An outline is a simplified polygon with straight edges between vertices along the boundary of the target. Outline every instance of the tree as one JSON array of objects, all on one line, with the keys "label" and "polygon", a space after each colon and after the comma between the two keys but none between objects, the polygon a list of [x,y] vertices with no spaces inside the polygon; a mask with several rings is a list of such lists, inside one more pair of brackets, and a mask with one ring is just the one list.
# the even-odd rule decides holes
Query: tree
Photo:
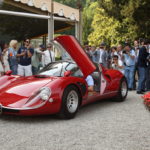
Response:
[{"label": "tree", "polygon": [[113,17],[118,20],[123,24],[125,28],[128,28],[128,33],[129,35],[131,31],[131,35],[135,32],[134,36],[131,36],[131,38],[145,37],[150,38],[150,28],[147,27],[150,25],[149,13],[150,15],[150,7],[149,0],[100,0],[99,3],[100,8],[103,8],[108,16]]},{"label": "tree", "polygon": [[65,4],[72,7],[77,8],[78,7],[78,3],[82,3],[80,4],[84,7],[86,5],[86,1],[89,1],[87,0],[54,0],[60,3]]},{"label": "tree", "polygon": [[88,2],[86,6],[83,10],[83,17],[82,15],[83,19],[83,33],[82,40],[83,38],[83,43],[88,43],[88,39],[87,38],[93,30],[91,27],[91,26],[94,16],[97,6],[97,2],[94,2],[90,4],[90,1],[89,4]]},{"label": "tree", "polygon": [[104,9],[100,8],[99,9],[98,3],[95,3],[96,6],[97,4],[96,12],[95,10],[94,18],[92,24],[93,31],[88,37],[89,43],[92,45],[97,45],[97,46],[103,41],[104,41],[108,44],[112,44],[110,45],[116,44],[125,39],[124,38],[123,36],[120,36],[120,31],[119,33],[121,25],[119,21],[112,17],[108,17],[106,14]]},{"label": "tree", "polygon": [[[55,0],[58,2],[68,5],[72,7],[76,8],[80,7],[78,6],[81,5],[83,12],[82,18],[83,20],[83,33],[82,40],[83,38],[83,43],[87,43],[88,41],[87,36],[88,38],[88,36],[92,31],[91,25],[93,20],[94,14],[95,6],[94,2],[98,0]],[[69,33],[71,33],[70,31]]]}]

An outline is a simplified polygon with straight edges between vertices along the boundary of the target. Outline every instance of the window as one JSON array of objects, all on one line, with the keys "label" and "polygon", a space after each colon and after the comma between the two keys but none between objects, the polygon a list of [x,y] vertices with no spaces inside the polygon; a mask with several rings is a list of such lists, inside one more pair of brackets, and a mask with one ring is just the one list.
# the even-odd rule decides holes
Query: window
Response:
[{"label": "window", "polygon": [[64,72],[66,71],[70,71],[73,73],[70,75],[78,77],[82,77],[83,75],[82,73],[76,64],[72,62],[58,61],[60,62],[55,62],[51,63],[46,66],[41,70],[39,72],[37,75],[53,76],[58,77],[62,77],[64,76]]}]

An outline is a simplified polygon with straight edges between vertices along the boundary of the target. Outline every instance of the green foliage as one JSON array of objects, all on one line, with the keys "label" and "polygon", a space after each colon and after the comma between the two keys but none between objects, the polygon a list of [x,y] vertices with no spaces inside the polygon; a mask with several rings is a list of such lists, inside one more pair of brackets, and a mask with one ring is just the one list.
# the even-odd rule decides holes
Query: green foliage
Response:
[{"label": "green foliage", "polygon": [[80,4],[84,7],[86,5],[86,1],[90,1],[88,0],[54,0],[60,3],[65,4],[72,7],[77,8],[78,8],[79,3],[82,3]]},{"label": "green foliage", "polygon": [[120,32],[118,32],[122,29],[120,29],[121,25],[119,21],[112,17],[108,17],[105,12],[104,9],[100,8],[98,8],[98,4],[97,2],[97,7],[95,12],[94,17],[92,24],[93,31],[89,36],[88,38],[89,42],[90,45],[94,45],[98,46],[102,41],[104,41],[108,44],[114,45],[112,44],[117,44],[122,40],[124,40],[122,36],[120,36]]},{"label": "green foliage", "polygon": [[[83,43],[88,43],[88,42],[93,45],[94,44],[98,45],[101,41],[105,41],[109,44],[113,45],[124,41],[127,39],[132,39],[132,40],[136,39],[140,37],[145,37],[150,38],[150,28],[148,28],[150,25],[150,21],[149,17],[150,11],[150,7],[149,0],[80,0],[83,8]],[[70,6],[77,8],[79,1],[79,0],[55,0],[57,1]]]},{"label": "green foliage", "polygon": [[89,6],[88,4],[88,2],[85,8],[83,10],[83,16],[82,14],[83,20],[83,33],[82,40],[83,38],[83,43],[88,43],[88,39],[87,38],[93,30],[91,27],[92,21],[93,21],[93,17],[94,17],[97,6],[97,2],[95,2],[91,3]]},{"label": "green foliage", "polygon": [[72,7],[76,7],[76,0],[54,0],[60,3],[68,5]]},{"label": "green foliage", "polygon": [[[149,0],[102,0],[100,1],[99,2],[99,7],[104,9],[106,13],[109,17],[113,17],[118,20],[120,21],[120,23],[125,27],[123,28],[127,28],[125,33],[129,35],[130,34],[131,34],[130,38],[134,38],[143,37],[150,38],[150,28],[147,27],[150,25],[149,13],[150,15],[150,5]],[[133,33],[134,31],[134,35]]]}]

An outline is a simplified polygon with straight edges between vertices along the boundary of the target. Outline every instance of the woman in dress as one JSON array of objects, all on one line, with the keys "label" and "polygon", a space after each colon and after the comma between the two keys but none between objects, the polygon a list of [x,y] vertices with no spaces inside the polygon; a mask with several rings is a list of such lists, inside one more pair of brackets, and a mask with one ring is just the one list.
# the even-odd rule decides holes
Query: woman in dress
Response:
[{"label": "woman in dress", "polygon": [[5,73],[10,70],[8,59],[8,44],[5,44],[4,47],[2,54],[3,54],[3,60],[4,66],[3,64],[4,68],[4,71]]},{"label": "woman in dress", "polygon": [[17,47],[18,41],[16,40],[11,40],[9,46],[8,53],[9,61],[10,69],[12,70],[12,74],[15,75],[17,75],[18,63],[17,58],[16,54],[17,56]]}]

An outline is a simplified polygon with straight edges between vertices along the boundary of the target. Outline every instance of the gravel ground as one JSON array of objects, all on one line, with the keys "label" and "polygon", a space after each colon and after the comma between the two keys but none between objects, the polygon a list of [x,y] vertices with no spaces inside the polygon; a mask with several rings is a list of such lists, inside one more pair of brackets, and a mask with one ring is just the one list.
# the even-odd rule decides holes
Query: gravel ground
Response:
[{"label": "gravel ground", "polygon": [[81,108],[75,119],[69,120],[60,120],[54,116],[28,117],[6,116],[0,116],[0,149],[3,150],[42,150],[106,150],[150,150],[150,113],[145,108],[142,100],[139,95],[135,95],[135,91],[129,93],[127,100],[125,102],[121,103],[106,101],[97,102]]}]

